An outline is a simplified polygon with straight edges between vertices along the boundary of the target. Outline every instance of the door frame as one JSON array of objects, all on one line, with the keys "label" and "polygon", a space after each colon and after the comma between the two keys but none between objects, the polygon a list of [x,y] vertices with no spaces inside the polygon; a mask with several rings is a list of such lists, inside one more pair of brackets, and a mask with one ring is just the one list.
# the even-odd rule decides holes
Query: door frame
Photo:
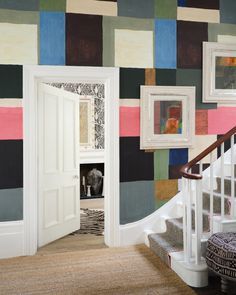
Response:
[{"label": "door frame", "polygon": [[119,68],[94,67],[60,66],[23,66],[23,117],[24,147],[23,174],[24,178],[23,183],[24,191],[23,195],[24,235],[24,255],[32,255],[37,252],[38,230],[38,162],[37,123],[38,119],[37,115],[38,83],[43,82],[86,83],[103,83],[105,86],[105,148],[104,152],[105,168],[105,196],[104,200],[105,222],[105,227],[104,238],[106,245],[111,247],[120,245],[119,218]]}]

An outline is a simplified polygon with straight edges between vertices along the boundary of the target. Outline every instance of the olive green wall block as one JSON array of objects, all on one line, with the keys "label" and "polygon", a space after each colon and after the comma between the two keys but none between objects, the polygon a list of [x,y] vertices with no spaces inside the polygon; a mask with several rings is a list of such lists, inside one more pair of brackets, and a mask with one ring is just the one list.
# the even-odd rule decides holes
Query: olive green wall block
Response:
[{"label": "olive green wall block", "polygon": [[200,69],[177,69],[176,74],[176,85],[179,86],[195,86],[196,88],[196,109],[212,109],[217,108],[217,104],[213,103],[203,103],[202,100],[202,70]]},{"label": "olive green wall block", "polygon": [[22,24],[38,24],[39,22],[39,14],[38,12],[26,11],[10,10],[4,9],[0,9],[0,22],[3,23]]},{"label": "olive green wall block", "polygon": [[168,179],[168,175],[169,159],[169,150],[158,150],[154,152],[154,179],[157,180],[164,179]]},{"label": "olive green wall block", "polygon": [[[154,31],[154,20],[152,19],[143,19],[124,17],[115,17],[103,16],[103,66],[114,66],[115,60],[114,44],[115,42],[115,29],[125,29],[137,31]],[[153,45],[154,43],[154,33],[153,35]],[[153,57],[154,55],[154,47],[153,49]]]},{"label": "olive green wall block", "polygon": [[215,24],[209,23],[208,26],[208,41],[211,42],[216,42],[218,41],[217,38],[218,35],[236,35],[236,25],[230,24]]},{"label": "olive green wall block", "polygon": [[177,17],[177,0],[155,0],[155,17],[159,18],[170,19],[176,19]]},{"label": "olive green wall block", "polygon": [[66,11],[66,0],[40,0],[40,10],[49,11]]}]

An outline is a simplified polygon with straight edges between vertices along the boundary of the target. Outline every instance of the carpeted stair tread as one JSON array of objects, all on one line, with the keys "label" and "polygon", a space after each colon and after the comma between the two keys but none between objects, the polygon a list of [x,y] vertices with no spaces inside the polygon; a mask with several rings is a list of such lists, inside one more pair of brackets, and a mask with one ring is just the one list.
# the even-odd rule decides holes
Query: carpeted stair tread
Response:
[{"label": "carpeted stair tread", "polygon": [[148,236],[151,250],[158,256],[169,266],[170,266],[170,258],[169,253],[173,252],[182,251],[183,249],[183,243],[180,243],[174,239],[170,237],[169,233],[165,232],[166,233],[159,233],[151,234]]}]

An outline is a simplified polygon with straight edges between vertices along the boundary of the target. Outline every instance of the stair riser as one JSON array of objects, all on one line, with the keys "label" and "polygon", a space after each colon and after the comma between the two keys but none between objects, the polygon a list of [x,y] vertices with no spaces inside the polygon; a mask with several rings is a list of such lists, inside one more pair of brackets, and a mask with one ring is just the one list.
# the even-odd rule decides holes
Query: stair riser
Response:
[{"label": "stair riser", "polygon": [[[210,226],[209,221],[209,215],[203,214],[203,231],[205,232],[209,231]],[[192,210],[192,227],[194,231],[195,229],[195,212],[196,211]]]},{"label": "stair riser", "polygon": [[183,244],[183,228],[176,225],[175,223],[171,222],[171,220],[166,220],[166,223],[167,231],[172,238],[180,244]]},{"label": "stair riser", "polygon": [[[224,182],[224,194],[228,196],[231,196],[231,180],[229,179],[225,179]],[[221,193],[221,179],[219,178],[217,178],[217,192]],[[235,190],[234,196],[236,196],[236,183],[234,180],[234,192]]]},{"label": "stair riser", "polygon": [[[220,214],[221,212],[221,197],[219,196],[213,196],[213,210],[214,214]],[[203,193],[203,209],[210,211],[210,194],[208,193]],[[230,212],[230,205],[228,199],[225,199],[225,205],[224,203],[225,210],[225,214],[229,214]]]},{"label": "stair riser", "polygon": [[170,267],[170,259],[168,254],[163,247],[162,247],[151,238],[149,237],[150,248],[166,265]]}]

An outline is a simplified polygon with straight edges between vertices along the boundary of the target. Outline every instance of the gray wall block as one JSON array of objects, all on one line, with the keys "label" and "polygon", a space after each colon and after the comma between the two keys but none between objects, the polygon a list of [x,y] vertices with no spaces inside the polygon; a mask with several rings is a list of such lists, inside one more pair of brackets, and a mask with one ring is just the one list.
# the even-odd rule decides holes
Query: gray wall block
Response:
[{"label": "gray wall block", "polygon": [[124,224],[137,221],[147,216],[155,211],[154,188],[154,181],[140,181],[136,182],[125,182],[120,184],[120,224]]},{"label": "gray wall block", "polygon": [[13,221],[22,220],[23,218],[23,188],[17,188],[15,189],[6,189],[0,190],[0,222],[9,221]]}]

